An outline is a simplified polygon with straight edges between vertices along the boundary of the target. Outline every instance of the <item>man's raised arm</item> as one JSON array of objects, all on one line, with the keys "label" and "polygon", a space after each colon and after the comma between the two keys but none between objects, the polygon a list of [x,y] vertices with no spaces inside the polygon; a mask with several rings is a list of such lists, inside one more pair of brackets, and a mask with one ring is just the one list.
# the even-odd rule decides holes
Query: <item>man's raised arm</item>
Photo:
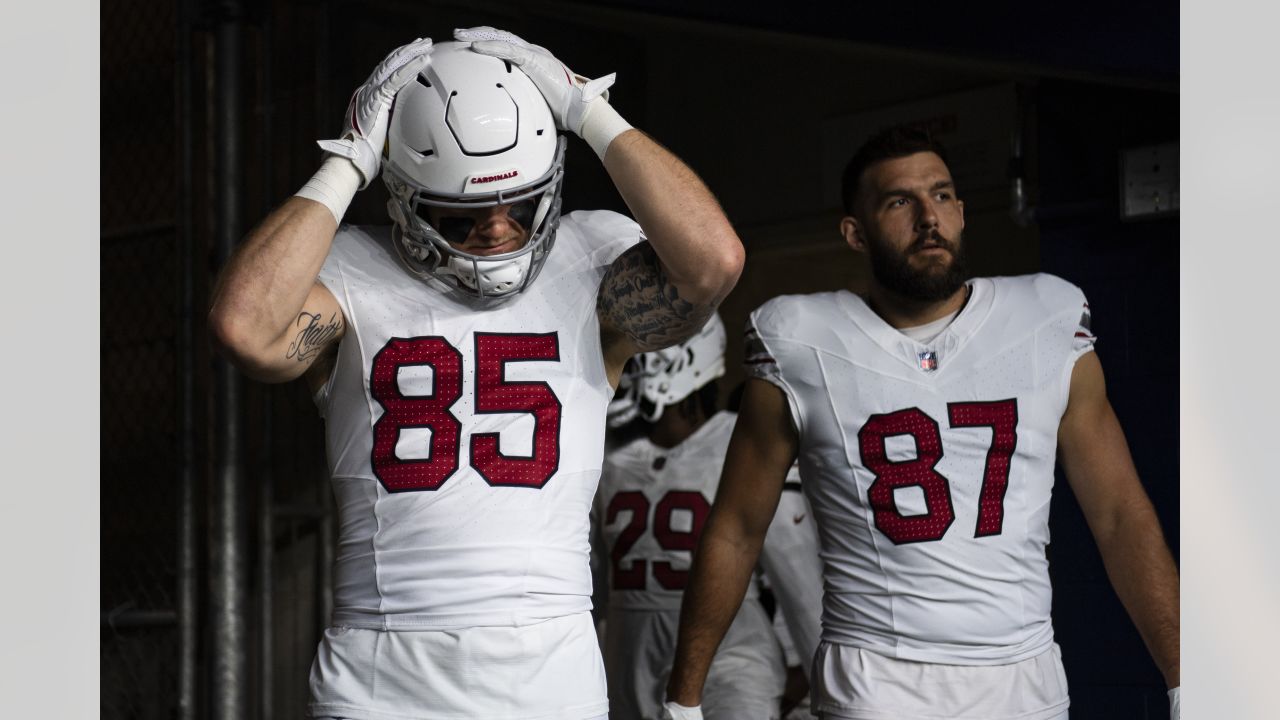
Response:
[{"label": "man's raised arm", "polygon": [[645,134],[631,128],[615,138],[604,153],[604,165],[649,241],[633,247],[616,259],[601,285],[598,307],[603,327],[622,333],[627,354],[661,348],[684,340],[699,329],[737,282],[745,256],[740,240],[712,194],[689,167]]},{"label": "man's raised arm", "polygon": [[332,294],[316,280],[338,226],[333,215],[321,204],[295,195],[274,211],[248,235],[225,266],[215,289],[209,320],[215,342],[231,362],[249,377],[265,382],[283,382],[302,376],[346,330],[342,312]]},{"label": "man's raised arm", "polygon": [[580,135],[596,152],[648,240],[618,256],[601,284],[598,309],[611,377],[615,382],[625,360],[636,352],[664,348],[687,338],[698,330],[734,286],[742,270],[745,255],[742,244],[713,195],[685,163],[643,133],[631,127],[608,103],[606,90],[613,82],[613,74],[591,80],[573,73],[544,48],[529,43],[510,33],[485,26],[455,31],[455,39],[472,42],[472,50],[516,63],[537,85],[550,105],[559,129]]},{"label": "man's raised arm", "polygon": [[345,332],[345,321],[337,300],[317,279],[341,219],[356,191],[365,188],[378,175],[393,96],[429,62],[430,39],[418,39],[391,52],[353,96],[347,111],[342,137],[318,143],[329,154],[318,172],[295,196],[288,199],[252,230],[223,269],[215,290],[209,317],[210,329],[216,344],[243,373],[264,382],[284,382],[298,377],[327,356]]}]

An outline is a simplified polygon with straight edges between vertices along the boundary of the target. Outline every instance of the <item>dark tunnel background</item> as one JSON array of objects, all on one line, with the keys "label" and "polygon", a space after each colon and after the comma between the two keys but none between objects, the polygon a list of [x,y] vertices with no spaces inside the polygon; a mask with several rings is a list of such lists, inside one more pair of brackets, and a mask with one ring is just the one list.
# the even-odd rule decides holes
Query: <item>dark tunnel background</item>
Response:
[{"label": "dark tunnel background", "polygon": [[[969,207],[967,238],[976,274],[1055,273],[1083,287],[1090,303],[1110,395],[1176,558],[1179,554],[1178,213],[1166,203],[1157,213],[1126,210],[1125,187],[1151,178],[1156,155],[1176,194],[1179,117],[1178,4],[983,4],[933,8],[847,3],[696,3],[663,0],[572,2],[274,0],[262,3],[132,0],[103,6],[101,21],[101,303],[138,321],[101,339],[101,709],[103,718],[302,717],[309,663],[328,610],[334,524],[319,420],[302,385],[270,386],[234,379],[211,352],[203,323],[212,284],[228,245],[308,179],[320,160],[314,140],[336,135],[347,97],[389,49],[420,35],[445,40],[453,28],[489,23],[548,47],[583,75],[619,72],[612,100],[623,116],[683,157],[714,190],[747,246],[748,268],[721,311],[731,335],[727,389],[741,378],[733,335],[749,311],[774,294],[863,287],[867,271],[838,238],[834,176],[862,135],[886,122],[928,123],[951,146],[959,191]],[[1167,714],[1163,682],[1109,585],[1080,510],[1061,479],[1051,511],[1054,618],[1077,718],[1160,718]],[[589,148],[570,139],[565,208],[625,208]],[[385,223],[385,190],[376,182],[352,204],[348,222]],[[1025,181],[1021,204],[1011,197],[1014,176]]]}]

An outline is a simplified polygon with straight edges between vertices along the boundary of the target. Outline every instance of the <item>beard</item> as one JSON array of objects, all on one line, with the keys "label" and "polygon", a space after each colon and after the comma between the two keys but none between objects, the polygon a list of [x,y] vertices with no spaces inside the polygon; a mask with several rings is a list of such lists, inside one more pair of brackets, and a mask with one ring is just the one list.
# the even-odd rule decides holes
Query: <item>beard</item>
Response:
[{"label": "beard", "polygon": [[[926,303],[941,302],[955,294],[969,278],[969,273],[962,250],[961,235],[951,241],[934,231],[929,237],[916,239],[904,252],[898,253],[877,238],[868,238],[868,252],[873,276],[876,282],[888,290],[906,299]],[[946,249],[950,255],[950,262],[934,261],[922,268],[914,267],[911,263],[911,257],[925,248],[926,242]]]}]

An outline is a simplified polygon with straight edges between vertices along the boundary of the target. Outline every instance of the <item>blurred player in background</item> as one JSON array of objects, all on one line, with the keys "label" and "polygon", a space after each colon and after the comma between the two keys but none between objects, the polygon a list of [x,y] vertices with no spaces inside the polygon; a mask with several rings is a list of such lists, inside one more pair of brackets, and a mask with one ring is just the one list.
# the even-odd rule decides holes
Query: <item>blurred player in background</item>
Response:
[{"label": "blurred player in background", "polygon": [[[775,513],[760,552],[762,598],[772,617],[772,623],[783,650],[787,673],[782,705],[785,720],[803,720],[809,717],[809,695],[811,666],[820,640],[821,624],[822,581],[816,522],[803,491],[797,462],[788,471]],[[737,414],[746,383],[740,383],[730,394],[726,404],[728,410]]]},{"label": "blurred player in background", "polygon": [[[719,317],[713,317],[698,334],[677,346],[638,355],[633,369],[613,407],[615,424],[637,416],[643,433],[622,442],[607,455],[594,511],[597,540],[595,551],[607,566],[604,646],[612,720],[653,719],[661,712],[665,684],[670,671],[680,607],[692,552],[715,495],[728,439],[736,417],[733,412],[716,411],[718,392],[716,379],[724,373],[725,331]],[[709,718],[780,718],[784,673],[782,650],[753,582],[712,662],[704,707]],[[797,578],[807,566],[815,569],[809,580],[815,587],[786,598],[819,597],[816,543],[791,527],[812,531],[804,510],[787,518],[777,535],[774,557],[798,567],[787,578]],[[802,634],[816,637],[817,609],[815,602]]]}]

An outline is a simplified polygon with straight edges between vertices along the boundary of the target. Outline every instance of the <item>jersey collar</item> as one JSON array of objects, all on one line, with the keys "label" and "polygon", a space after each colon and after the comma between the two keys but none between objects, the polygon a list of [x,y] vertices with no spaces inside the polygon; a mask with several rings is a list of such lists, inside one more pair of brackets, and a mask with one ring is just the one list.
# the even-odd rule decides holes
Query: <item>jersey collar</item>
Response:
[{"label": "jersey collar", "polygon": [[874,312],[862,297],[849,292],[840,293],[842,304],[851,319],[859,329],[888,354],[899,359],[920,375],[936,375],[942,372],[949,362],[965,345],[989,315],[993,305],[995,284],[988,278],[974,278],[967,283],[971,289],[970,297],[951,323],[928,344],[916,342],[886,322]]}]

